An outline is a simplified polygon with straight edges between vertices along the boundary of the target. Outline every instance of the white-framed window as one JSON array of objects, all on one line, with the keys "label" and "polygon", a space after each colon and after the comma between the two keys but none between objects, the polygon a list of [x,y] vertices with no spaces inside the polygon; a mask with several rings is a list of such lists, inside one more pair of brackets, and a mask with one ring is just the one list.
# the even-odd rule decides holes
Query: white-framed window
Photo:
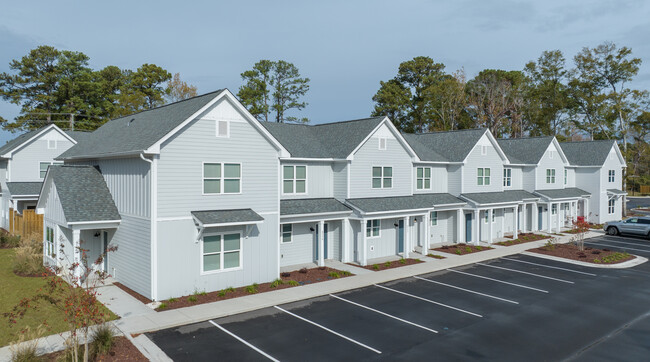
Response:
[{"label": "white-framed window", "polygon": [[48,139],[50,140],[47,140],[47,145],[48,149],[56,149],[57,147],[57,140],[52,139]]},{"label": "white-framed window", "polygon": [[557,209],[557,204],[552,204],[552,208],[551,211],[552,215],[556,215],[558,210]]},{"label": "white-framed window", "polygon": [[490,168],[478,168],[477,171],[477,185],[481,186],[482,185],[490,185]]},{"label": "white-framed window", "polygon": [[392,188],[392,167],[372,167],[372,188]]},{"label": "white-framed window", "polygon": [[230,133],[230,122],[226,120],[216,120],[216,137],[221,137],[228,138]]},{"label": "white-framed window", "polygon": [[609,170],[608,173],[608,182],[615,182],[615,170]]},{"label": "white-framed window", "polygon": [[283,194],[295,194],[306,193],[307,166],[283,166]]},{"label": "white-framed window", "polygon": [[612,199],[608,200],[608,214],[613,215],[615,211],[615,199]]},{"label": "white-framed window", "polygon": [[567,185],[568,181],[568,170],[564,169],[564,185]]},{"label": "white-framed window", "polygon": [[55,242],[54,229],[48,226],[46,228],[46,241],[45,252],[47,256],[53,259],[55,258],[55,249],[56,251]]},{"label": "white-framed window", "polygon": [[49,166],[52,165],[56,165],[63,164],[63,162],[57,161],[46,161],[42,162],[39,162],[39,174],[41,179],[44,179],[46,175]]},{"label": "white-framed window", "polygon": [[387,138],[383,137],[379,137],[378,140],[378,149],[381,150],[386,150],[387,148]]},{"label": "white-framed window", "polygon": [[512,169],[508,168],[504,168],[503,177],[503,186],[506,187],[511,187],[512,185]]},{"label": "white-framed window", "polygon": [[219,163],[203,162],[203,194],[234,194],[241,193],[241,163]]},{"label": "white-framed window", "polygon": [[492,223],[495,223],[496,221],[496,213],[494,209],[492,212]]},{"label": "white-framed window", "polygon": [[487,151],[488,147],[486,145],[482,145],[484,146],[481,146],[481,155],[487,155]]},{"label": "white-framed window", "polygon": [[284,243],[291,243],[292,241],[292,224],[282,224],[281,227],[281,242]]},{"label": "white-framed window", "polygon": [[437,211],[431,211],[430,214],[431,226],[436,226],[438,221],[438,216]]},{"label": "white-framed window", "polygon": [[427,189],[431,189],[431,168],[429,167],[417,167],[416,172],[416,187],[418,190]]},{"label": "white-framed window", "polygon": [[380,235],[380,220],[376,219],[374,220],[367,220],[366,227],[366,237],[370,238],[375,237],[379,237]]},{"label": "white-framed window", "polygon": [[484,222],[486,225],[489,221],[489,213],[486,209],[484,212]]},{"label": "white-framed window", "polygon": [[549,158],[552,159],[554,158],[554,152],[553,150],[549,150]]},{"label": "white-framed window", "polygon": [[546,183],[549,184],[553,183],[553,185],[556,181],[556,174],[555,169],[546,169]]},{"label": "white-framed window", "polygon": [[203,273],[213,272],[241,268],[242,263],[241,233],[221,233],[221,234],[209,235],[204,236],[201,249],[202,257],[201,261]]}]

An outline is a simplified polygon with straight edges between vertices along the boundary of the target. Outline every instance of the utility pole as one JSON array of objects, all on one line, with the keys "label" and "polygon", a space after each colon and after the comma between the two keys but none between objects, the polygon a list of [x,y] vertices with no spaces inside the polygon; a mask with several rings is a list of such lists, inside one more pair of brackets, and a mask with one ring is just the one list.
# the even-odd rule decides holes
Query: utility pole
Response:
[{"label": "utility pole", "polygon": [[70,113],[70,124],[69,126],[71,131],[74,131],[74,113]]}]

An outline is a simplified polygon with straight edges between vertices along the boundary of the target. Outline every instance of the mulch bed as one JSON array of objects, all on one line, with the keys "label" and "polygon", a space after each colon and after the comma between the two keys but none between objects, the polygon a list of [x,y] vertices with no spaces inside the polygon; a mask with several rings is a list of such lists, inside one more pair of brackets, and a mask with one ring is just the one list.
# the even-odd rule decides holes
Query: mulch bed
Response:
[{"label": "mulch bed", "polygon": [[493,249],[492,247],[470,245],[462,243],[464,244],[445,245],[441,247],[433,249],[432,250],[440,251],[441,252],[459,255],[463,255]]},{"label": "mulch bed", "polygon": [[[126,337],[119,336],[113,338],[113,346],[107,355],[100,355],[93,361],[101,362],[124,361],[149,361]],[[60,351],[58,352],[50,353],[43,356],[45,361],[52,362],[62,360],[65,354],[65,351]],[[80,346],[80,353],[83,354],[83,346]],[[88,359],[92,361],[94,359]]]},{"label": "mulch bed", "polygon": [[379,271],[389,269],[411,265],[420,263],[424,262],[419,259],[408,258],[406,259],[402,259],[375,264],[364,266],[349,264],[354,266],[363,268],[374,271]]},{"label": "mulch bed", "polygon": [[329,280],[355,275],[351,273],[327,267],[317,267],[309,269],[305,268],[298,271],[287,272],[281,273],[282,284],[274,282],[255,284],[249,286],[236,288],[230,288],[219,291],[209,292],[198,292],[192,295],[177,298],[173,298],[163,301],[156,311],[161,311],[174,309],[240,297],[248,295],[261,293],[321,282]]},{"label": "mulch bed", "polygon": [[524,243],[531,242],[539,240],[548,239],[549,237],[545,235],[538,234],[532,233],[519,233],[517,239],[500,242],[496,243],[497,245],[506,246],[510,246],[519,244]]},{"label": "mulch bed", "polygon": [[14,272],[15,275],[22,277],[46,277],[55,275],[51,270],[47,268],[43,268],[43,270],[39,272],[31,274],[25,274]]},{"label": "mulch bed", "polygon": [[113,283],[113,284],[129,294],[141,302],[145,304],[151,303],[153,301],[138,293],[118,282]]},{"label": "mulch bed", "polygon": [[635,256],[626,253],[616,252],[605,248],[599,249],[589,247],[585,247],[582,253],[576,246],[571,244],[555,244],[553,245],[547,245],[539,248],[528,250],[531,252],[554,256],[568,259],[597,264],[616,264],[630,260],[635,258]]}]

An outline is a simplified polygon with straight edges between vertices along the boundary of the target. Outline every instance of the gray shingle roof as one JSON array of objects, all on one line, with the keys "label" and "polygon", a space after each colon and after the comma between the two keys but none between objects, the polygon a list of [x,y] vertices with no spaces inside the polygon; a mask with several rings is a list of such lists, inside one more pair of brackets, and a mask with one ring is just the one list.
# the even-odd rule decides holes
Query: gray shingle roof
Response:
[{"label": "gray shingle roof", "polygon": [[598,141],[591,141],[569,142],[559,143],[568,160],[571,165],[582,166],[602,166],[607,158],[611,149],[615,142],[614,140],[602,140]]},{"label": "gray shingle roof", "polygon": [[578,198],[582,196],[591,195],[590,193],[581,189],[577,188],[563,188],[565,189],[543,190],[535,190],[535,193],[539,194],[547,198],[552,199],[574,198]]},{"label": "gray shingle roof", "polygon": [[[30,131],[22,134],[13,139],[8,141],[7,143],[0,147],[0,155],[5,154],[15,149],[21,145],[46,128],[52,125],[46,125],[36,130]],[[73,131],[63,131],[68,135],[77,141],[78,143],[85,135],[90,134],[89,132]]]},{"label": "gray shingle roof", "polygon": [[48,177],[51,177],[57,191],[65,217],[67,222],[100,221],[120,220],[121,218],[113,199],[102,175],[93,166],[51,165],[48,172]]},{"label": "gray shingle roof", "polygon": [[468,130],[463,130],[418,134],[407,134],[405,138],[421,159],[425,161],[433,161],[462,162],[471,151],[478,141],[488,129],[470,129]]},{"label": "gray shingle roof", "polygon": [[555,137],[551,136],[547,136],[545,137],[519,138],[511,139],[499,139],[498,142],[500,146],[512,164],[538,164],[548,147]]},{"label": "gray shingle roof", "polygon": [[99,157],[109,155],[141,152],[151,146],[196,112],[207,104],[224,90],[220,90],[199,96],[109,121],[93,132],[82,138],[78,144],[72,147],[58,157],[61,159]]},{"label": "gray shingle roof", "polygon": [[410,196],[388,197],[366,198],[347,199],[346,202],[356,208],[366,213],[406,210],[411,210],[432,208],[436,206],[455,204],[464,204],[466,202],[447,193],[433,193],[431,194],[418,194]]},{"label": "gray shingle roof", "polygon": [[506,190],[508,191],[496,192],[474,193],[470,193],[462,194],[461,197],[468,199],[479,205],[484,204],[492,204],[501,203],[518,202],[526,199],[539,199],[539,197],[529,192],[522,190]]},{"label": "gray shingle roof", "polygon": [[608,192],[617,195],[627,195],[627,192],[621,191],[623,190],[615,189],[607,189]]},{"label": "gray shingle roof", "polygon": [[252,223],[265,220],[265,219],[250,208],[244,209],[220,210],[194,211],[190,213],[203,224],[206,225],[250,222]]},{"label": "gray shingle roof", "polygon": [[330,213],[351,212],[350,208],[334,198],[313,198],[311,199],[301,199],[281,200],[280,207],[281,215],[300,215],[307,214]]},{"label": "gray shingle roof", "polygon": [[65,133],[74,139],[77,143],[89,137],[92,133],[93,132],[87,131],[74,131],[66,130]]},{"label": "gray shingle roof", "polygon": [[9,191],[12,196],[21,196],[34,195],[38,196],[40,193],[42,185],[42,182],[8,182],[7,187]]},{"label": "gray shingle roof", "polygon": [[363,119],[315,125],[292,124],[269,122],[260,122],[288,151],[292,157],[317,158],[333,158],[342,159],[347,157],[379,124],[386,117],[375,117]]}]

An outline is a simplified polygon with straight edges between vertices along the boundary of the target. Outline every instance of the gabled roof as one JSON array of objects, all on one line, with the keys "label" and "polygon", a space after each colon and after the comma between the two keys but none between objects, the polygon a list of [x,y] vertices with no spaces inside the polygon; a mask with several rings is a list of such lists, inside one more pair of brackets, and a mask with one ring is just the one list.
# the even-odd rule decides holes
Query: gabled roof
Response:
[{"label": "gabled roof", "polygon": [[216,226],[226,224],[245,224],[249,223],[251,224],[260,222],[265,219],[250,208],[245,209],[219,210],[197,211],[191,211],[191,215],[205,227]]},{"label": "gabled roof", "polygon": [[499,139],[498,142],[502,149],[506,154],[511,164],[530,164],[534,165],[538,164],[541,159],[544,155],[549,146],[554,140],[554,136],[546,136],[542,137],[523,138],[503,139]]},{"label": "gabled roof", "polygon": [[575,198],[579,198],[583,196],[588,196],[592,195],[588,192],[578,188],[565,188],[563,189],[536,190],[535,189],[535,194],[538,194],[548,199],[556,199]]},{"label": "gabled roof", "polygon": [[478,205],[492,204],[511,203],[519,202],[525,200],[538,200],[540,197],[524,190],[506,190],[508,191],[495,192],[471,193],[461,194],[461,197],[470,201]]},{"label": "gabled roof", "polygon": [[615,144],[615,140],[601,140],[597,141],[590,141],[568,142],[559,143],[571,165],[580,166],[602,166],[606,160],[611,149]]},{"label": "gabled roof", "polygon": [[35,196],[37,197],[40,193],[42,185],[42,182],[8,182],[7,187],[12,197],[29,196]]},{"label": "gabled roof", "polygon": [[54,124],[49,124],[38,129],[24,133],[9,141],[7,143],[0,147],[0,155],[6,155],[17,149],[31,140],[50,129],[54,129],[61,133],[64,137],[68,137],[73,143],[76,143],[84,136],[80,134],[87,132],[67,131],[63,131],[58,127]]},{"label": "gabled roof", "polygon": [[334,198],[314,198],[310,199],[298,199],[280,200],[280,212],[282,216],[295,215],[318,214],[352,212],[350,208]]},{"label": "gabled roof", "polygon": [[288,151],[293,158],[323,158],[344,159],[350,155],[363,140],[383,121],[386,117],[374,117],[362,119],[314,125],[278,123],[274,122],[260,122]]},{"label": "gabled roof", "polygon": [[68,223],[83,222],[111,221],[120,220],[120,215],[103,177],[96,168],[89,166],[53,165],[49,167],[46,177],[46,182],[51,178],[52,182],[55,186],[65,218]]},{"label": "gabled roof", "polygon": [[412,210],[431,209],[437,206],[454,205],[464,205],[466,202],[448,193],[432,193],[428,194],[419,194],[408,196],[364,198],[347,199],[345,202],[364,213],[372,213],[396,211]]},{"label": "gabled roof", "polygon": [[416,134],[407,134],[405,138],[416,152],[421,160],[425,161],[444,162],[463,162],[476,144],[487,131],[487,129],[470,129],[464,130]]}]

